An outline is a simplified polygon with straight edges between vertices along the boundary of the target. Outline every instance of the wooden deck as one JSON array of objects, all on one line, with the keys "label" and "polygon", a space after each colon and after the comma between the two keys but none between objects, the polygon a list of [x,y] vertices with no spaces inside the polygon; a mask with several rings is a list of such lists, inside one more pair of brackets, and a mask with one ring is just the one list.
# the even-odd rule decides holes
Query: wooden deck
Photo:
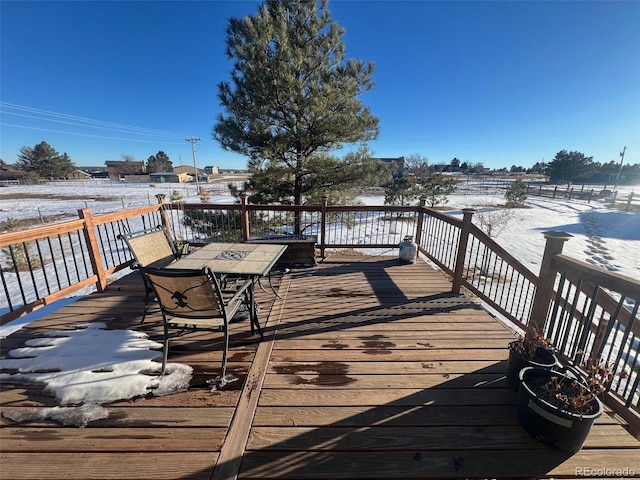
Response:
[{"label": "wooden deck", "polygon": [[[603,473],[605,478],[640,476],[640,442],[627,433],[617,420],[604,414],[593,428],[584,448],[573,456],[548,448],[529,436],[516,422],[514,393],[505,387],[507,344],[513,337],[509,330],[464,296],[450,295],[450,282],[423,262],[400,266],[394,257],[332,256],[315,268],[295,270],[274,280],[282,300],[258,290],[261,320],[265,323],[265,339],[257,344],[246,323],[232,325],[229,370],[243,380],[229,385],[222,391],[210,392],[205,380],[216,375],[220,367],[220,333],[189,334],[173,342],[169,361],[187,363],[195,368],[189,391],[163,397],[142,398],[106,405],[111,415],[84,428],[63,427],[51,422],[16,424],[2,417],[0,433],[0,478],[132,479],[143,478],[263,479],[494,478],[576,478]],[[106,293],[88,295],[2,341],[2,354],[51,329],[70,329],[79,322],[106,321],[111,328],[136,327],[141,315],[142,284],[132,275],[113,283]],[[42,394],[41,387],[3,384],[0,394],[1,411],[53,406],[53,399]],[[154,338],[161,338],[159,315],[153,313],[140,328]]]}]

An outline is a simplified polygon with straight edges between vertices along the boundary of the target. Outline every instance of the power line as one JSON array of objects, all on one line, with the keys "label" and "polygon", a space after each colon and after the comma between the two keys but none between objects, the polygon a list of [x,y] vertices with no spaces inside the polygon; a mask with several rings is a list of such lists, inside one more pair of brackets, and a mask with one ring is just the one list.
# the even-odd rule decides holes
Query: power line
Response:
[{"label": "power line", "polygon": [[[8,115],[20,116],[48,122],[54,122],[80,126],[88,128],[94,128],[120,131],[133,134],[182,137],[185,133],[174,132],[140,127],[77,116],[56,112],[20,105],[4,102],[0,102],[1,114]],[[22,128],[31,128],[31,127],[20,125],[10,125]]]},{"label": "power line", "polygon": [[[21,125],[12,124],[3,122],[0,122],[0,125],[34,130],[43,131],[54,133],[58,133],[89,137],[96,138],[100,138],[114,140],[129,141],[143,143],[150,143],[157,144],[159,140],[143,140],[131,138],[126,138],[112,137],[100,135],[66,131],[43,128]],[[174,145],[182,145],[181,143],[175,142],[165,142],[163,143]]]}]

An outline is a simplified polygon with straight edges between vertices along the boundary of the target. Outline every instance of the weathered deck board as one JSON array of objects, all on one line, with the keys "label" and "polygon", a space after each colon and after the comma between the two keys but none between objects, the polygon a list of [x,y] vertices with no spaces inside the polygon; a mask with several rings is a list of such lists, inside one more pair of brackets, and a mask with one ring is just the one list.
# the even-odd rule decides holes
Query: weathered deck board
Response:
[{"label": "weathered deck board", "polygon": [[[253,421],[239,479],[310,478],[453,478],[476,477],[541,478],[553,475],[576,475],[575,465],[565,453],[552,450],[528,435],[518,424],[515,411],[516,395],[505,386],[507,345],[514,337],[510,331],[465,297],[448,294],[441,281],[435,281],[417,265],[402,266],[387,261],[377,273],[373,262],[329,261],[308,274],[294,275],[286,300],[286,310],[278,325],[273,352]],[[611,417],[604,415],[598,421],[580,455],[582,465],[623,465],[640,467],[640,444]],[[309,300],[307,292],[313,290],[314,296]]]},{"label": "weathered deck board", "polygon": [[142,478],[210,480],[212,467],[220,455],[216,452],[191,452],[187,453],[165,452],[120,452],[108,454],[90,452],[89,448],[83,453],[39,453],[35,447],[32,452],[15,454],[0,452],[0,464],[2,468],[2,478],[19,480],[40,479],[44,478],[52,480],[73,478],[91,480],[138,480]]},{"label": "weathered deck board", "polygon": [[[580,478],[579,469],[626,469],[640,475],[640,444],[609,415],[603,415],[593,428],[583,449],[573,457],[547,447],[525,433],[516,420],[516,396],[504,383],[508,342],[514,338],[512,332],[465,296],[451,294],[448,280],[421,262],[400,266],[395,258],[331,256],[315,268],[296,270],[276,281],[282,301],[257,289],[266,339],[258,343],[245,322],[232,324],[229,370],[241,379],[220,391],[210,392],[205,381],[220,372],[221,334],[210,332],[188,334],[171,341],[170,361],[192,364],[195,375],[189,391],[163,397],[140,398],[108,404],[109,418],[91,423],[84,429],[62,427],[46,420],[22,425],[0,418],[0,478],[52,478],[120,479],[139,478],[247,479],[510,478]],[[157,339],[162,336],[156,311],[141,326],[143,288],[139,278],[131,275],[111,285],[107,292],[91,295],[47,316],[2,342],[2,356],[28,338],[56,330],[70,330],[76,323],[102,321],[112,328],[136,328]],[[38,386],[1,385],[0,412],[56,405]]]},{"label": "weathered deck board", "polygon": [[[53,422],[40,420],[26,424],[15,423],[4,417],[0,419],[0,478],[65,478],[92,479],[163,478],[210,478],[226,438],[242,392],[242,380],[247,377],[259,342],[246,321],[232,324],[230,330],[230,349],[228,371],[239,376],[241,380],[221,391],[211,392],[206,380],[219,374],[221,362],[222,334],[217,332],[193,332],[171,340],[169,361],[189,363],[195,370],[189,391],[161,397],[140,398],[116,402],[106,406],[109,411],[109,418],[90,423],[86,428],[63,427]],[[78,323],[103,322],[110,328],[134,328],[159,341],[162,336],[161,321],[156,309],[151,309],[144,324],[140,324],[144,291],[139,278],[132,274],[111,285],[107,292],[87,296],[29,325],[2,342],[2,354],[6,355],[10,348],[22,346],[25,340],[60,330],[73,330]],[[53,398],[42,394],[42,386],[3,385],[0,394],[0,411],[28,411],[56,404]],[[275,298],[258,291],[257,298],[261,306],[260,317],[264,324]]]}]

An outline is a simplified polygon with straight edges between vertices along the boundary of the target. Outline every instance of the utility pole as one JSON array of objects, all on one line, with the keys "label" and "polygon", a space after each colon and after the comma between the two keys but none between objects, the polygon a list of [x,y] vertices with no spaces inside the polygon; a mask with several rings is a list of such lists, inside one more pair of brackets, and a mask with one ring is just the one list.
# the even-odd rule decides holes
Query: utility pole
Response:
[{"label": "utility pole", "polygon": [[195,145],[198,141],[202,140],[198,137],[195,137],[191,136],[188,138],[184,140],[191,143],[193,160],[194,170],[195,170],[196,188],[197,194],[201,193],[200,192],[199,190],[198,175],[198,171],[196,159]]},{"label": "utility pole", "polygon": [[624,156],[626,150],[626,146],[624,146],[623,150],[620,154],[621,159],[620,164],[620,165],[617,176],[616,177],[616,181],[614,190],[617,190],[618,185],[622,169],[623,166]]}]

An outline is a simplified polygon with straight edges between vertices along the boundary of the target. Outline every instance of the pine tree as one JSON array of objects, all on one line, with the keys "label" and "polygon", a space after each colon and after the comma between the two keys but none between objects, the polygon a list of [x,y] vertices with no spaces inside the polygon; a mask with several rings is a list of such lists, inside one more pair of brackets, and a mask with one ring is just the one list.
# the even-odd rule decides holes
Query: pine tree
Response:
[{"label": "pine tree", "polygon": [[593,161],[593,157],[586,157],[583,153],[575,151],[570,152],[563,150],[558,152],[552,161],[548,165],[548,169],[551,181],[560,182],[570,182],[581,179],[589,178],[595,171],[596,165]]},{"label": "pine tree", "polygon": [[160,151],[155,155],[150,156],[147,160],[147,173],[164,172],[168,172],[173,171],[173,167],[172,163],[164,151]]},{"label": "pine tree", "polygon": [[34,147],[23,146],[20,150],[16,164],[20,169],[26,172],[33,172],[44,178],[64,178],[76,168],[66,152],[62,156],[52,147],[44,141]]},{"label": "pine tree", "polygon": [[511,207],[511,208],[523,205],[527,198],[527,193],[528,187],[526,182],[522,178],[518,178],[508,186],[506,190],[504,195],[507,202],[507,207]]},{"label": "pine tree", "polygon": [[456,181],[454,177],[448,176],[441,173],[434,173],[428,176],[417,180],[419,188],[420,194],[425,196],[428,204],[431,208],[448,202],[448,195],[455,191],[456,185]]},{"label": "pine tree", "polygon": [[254,17],[230,18],[227,29],[227,54],[234,62],[231,79],[218,85],[218,97],[227,114],[219,114],[212,136],[225,149],[249,156],[249,172],[255,177],[263,173],[271,178],[287,180],[253,185],[267,191],[257,191],[286,203],[301,205],[304,199],[306,181],[318,173],[311,171],[311,159],[315,153],[324,153],[339,149],[346,144],[360,144],[378,137],[378,120],[357,97],[372,88],[373,64],[346,59],[342,39],[345,30],[332,21],[326,0],[321,2],[298,0],[265,0]]}]

